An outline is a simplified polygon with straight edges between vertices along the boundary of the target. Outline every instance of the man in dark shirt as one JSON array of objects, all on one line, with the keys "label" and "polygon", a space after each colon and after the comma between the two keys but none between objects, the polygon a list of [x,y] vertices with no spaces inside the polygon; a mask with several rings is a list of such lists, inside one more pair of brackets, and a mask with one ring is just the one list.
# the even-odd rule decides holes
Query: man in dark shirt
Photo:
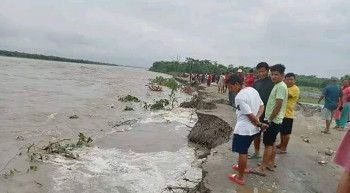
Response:
[{"label": "man in dark shirt", "polygon": [[[269,76],[269,65],[265,62],[260,62],[256,67],[258,74],[259,80],[255,81],[253,85],[253,88],[257,90],[263,102],[265,107],[266,107],[270,94],[274,86],[274,84]],[[254,153],[247,159],[256,159],[261,158],[260,153],[261,133],[261,132],[255,137],[254,142],[255,153]],[[262,122],[264,121],[264,117],[262,116],[258,119]],[[265,109],[264,108],[264,112],[262,115],[266,114],[265,113]]]},{"label": "man in dark shirt", "polygon": [[321,118],[326,121],[326,127],[324,131],[321,133],[330,134],[329,130],[331,123],[333,119],[333,114],[336,109],[337,109],[339,101],[341,103],[340,106],[339,111],[342,111],[343,107],[342,100],[342,90],[338,84],[337,86],[337,80],[339,80],[335,77],[331,77],[330,84],[323,89],[323,93],[318,102],[319,104],[324,98],[325,100],[324,108],[322,110]]}]

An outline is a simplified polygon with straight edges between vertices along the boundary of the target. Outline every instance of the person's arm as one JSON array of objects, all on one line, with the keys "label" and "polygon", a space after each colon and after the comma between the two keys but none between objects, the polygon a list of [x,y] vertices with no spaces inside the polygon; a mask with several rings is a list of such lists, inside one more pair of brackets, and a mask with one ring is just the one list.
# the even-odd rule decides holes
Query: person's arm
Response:
[{"label": "person's arm", "polygon": [[251,114],[247,114],[248,117],[253,124],[254,125],[261,128],[263,130],[267,129],[268,127],[268,125],[260,122],[258,117],[256,117],[252,112]]},{"label": "person's arm", "polygon": [[319,103],[324,99],[324,95],[323,95],[319,98],[318,103]]},{"label": "person's arm", "polygon": [[343,103],[342,97],[343,95],[342,89],[340,89],[340,93],[339,97],[340,95],[339,99],[340,107],[343,107],[344,104]]},{"label": "person's arm", "polygon": [[268,122],[270,122],[276,118],[282,107],[283,103],[283,99],[276,99],[276,104],[274,109],[271,115],[268,120],[270,121]]},{"label": "person's arm", "polygon": [[340,105],[339,106],[338,110],[341,111],[343,110],[343,102],[342,97],[339,97],[338,101]]},{"label": "person's arm", "polygon": [[251,114],[247,114],[248,117],[251,122],[256,126],[260,126],[261,122],[259,120],[257,116],[255,116],[252,112]]},{"label": "person's arm", "polygon": [[262,115],[264,111],[265,106],[262,104],[262,106],[261,104],[257,115],[256,116],[259,120]]},{"label": "person's arm", "polygon": [[326,88],[324,88],[322,94],[319,99],[318,102],[319,103],[325,98],[326,92]]}]

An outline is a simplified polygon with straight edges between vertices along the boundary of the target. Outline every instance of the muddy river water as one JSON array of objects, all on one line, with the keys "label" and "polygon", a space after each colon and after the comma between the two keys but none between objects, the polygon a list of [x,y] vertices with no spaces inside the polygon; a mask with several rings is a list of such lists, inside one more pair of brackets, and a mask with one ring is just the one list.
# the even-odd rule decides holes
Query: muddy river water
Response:
[{"label": "muddy river water", "polygon": [[[169,98],[169,90],[160,93],[149,91],[146,85],[149,78],[154,78],[160,74],[137,68],[91,65],[14,58],[0,57],[0,168],[1,172],[0,183],[0,192],[119,192],[123,193],[144,192],[160,192],[169,185],[194,187],[201,179],[203,173],[197,166],[193,148],[187,146],[187,135],[189,131],[189,127],[194,125],[197,119],[192,109],[175,108],[170,110],[152,112],[144,109],[137,103],[123,103],[118,100],[118,96],[133,95],[148,103],[164,98]],[[91,136],[93,140],[92,147],[84,147],[76,150],[80,159],[74,160],[57,155],[51,155],[43,162],[31,162],[27,154],[28,147],[33,144],[37,147],[42,147],[53,141],[68,138],[75,142],[80,132],[87,136]],[[178,101],[187,100],[188,96],[178,93]],[[131,123],[115,127],[115,123],[126,121]],[[135,111],[123,111],[126,106],[134,107]],[[30,170],[30,166],[37,166],[37,171]],[[11,170],[15,170],[14,174],[6,176]],[[78,119],[69,119],[73,115],[77,115]],[[182,179],[191,179],[191,183]]]}]

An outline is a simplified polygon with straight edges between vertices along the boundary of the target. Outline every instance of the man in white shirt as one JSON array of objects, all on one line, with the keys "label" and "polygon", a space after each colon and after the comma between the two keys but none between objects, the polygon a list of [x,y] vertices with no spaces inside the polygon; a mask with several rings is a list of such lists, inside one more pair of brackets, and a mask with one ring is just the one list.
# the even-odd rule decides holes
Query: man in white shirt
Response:
[{"label": "man in white shirt", "polygon": [[259,127],[263,129],[267,129],[268,125],[264,124],[259,121],[259,117],[263,114],[264,108],[264,104],[261,99],[258,92],[254,88],[250,87],[244,87],[243,82],[240,77],[236,75],[232,75],[227,81],[228,89],[236,94],[235,103],[236,107],[237,121],[234,131],[234,134],[232,144],[232,151],[239,153],[238,165],[233,165],[232,168],[240,173],[238,175],[234,174],[229,174],[229,179],[240,185],[244,185],[244,173],[249,173],[252,171],[247,168],[247,158],[248,150],[251,144],[255,137],[260,131]]}]

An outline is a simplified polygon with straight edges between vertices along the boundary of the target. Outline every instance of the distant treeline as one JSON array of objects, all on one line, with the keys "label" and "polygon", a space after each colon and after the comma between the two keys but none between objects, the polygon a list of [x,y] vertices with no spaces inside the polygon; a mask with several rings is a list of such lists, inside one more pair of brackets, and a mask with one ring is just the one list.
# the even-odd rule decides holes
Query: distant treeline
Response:
[{"label": "distant treeline", "polygon": [[38,54],[32,54],[14,51],[0,50],[0,56],[14,57],[25,58],[33,59],[46,60],[54,61],[69,62],[77,63],[92,64],[103,65],[118,66],[115,64],[105,63],[79,59],[73,59],[60,57],[54,56],[49,56]]},{"label": "distant treeline", "polygon": [[[237,72],[238,69],[242,69],[244,73],[246,73],[253,68],[241,66],[235,67],[231,65],[226,66],[222,64],[208,60],[201,60],[190,58],[186,58],[185,62],[173,61],[158,61],[154,62],[152,66],[149,70],[152,71],[170,74],[173,75],[177,75],[184,72],[188,73],[192,72],[193,73],[209,73],[218,74],[230,72]],[[310,76],[302,75],[296,75],[297,83],[300,86],[312,87],[317,88],[321,88],[325,87],[328,83],[328,79],[324,78],[319,78],[314,75],[308,75]],[[350,75],[347,75],[343,77],[342,76],[341,81],[345,79],[350,80]]]}]

